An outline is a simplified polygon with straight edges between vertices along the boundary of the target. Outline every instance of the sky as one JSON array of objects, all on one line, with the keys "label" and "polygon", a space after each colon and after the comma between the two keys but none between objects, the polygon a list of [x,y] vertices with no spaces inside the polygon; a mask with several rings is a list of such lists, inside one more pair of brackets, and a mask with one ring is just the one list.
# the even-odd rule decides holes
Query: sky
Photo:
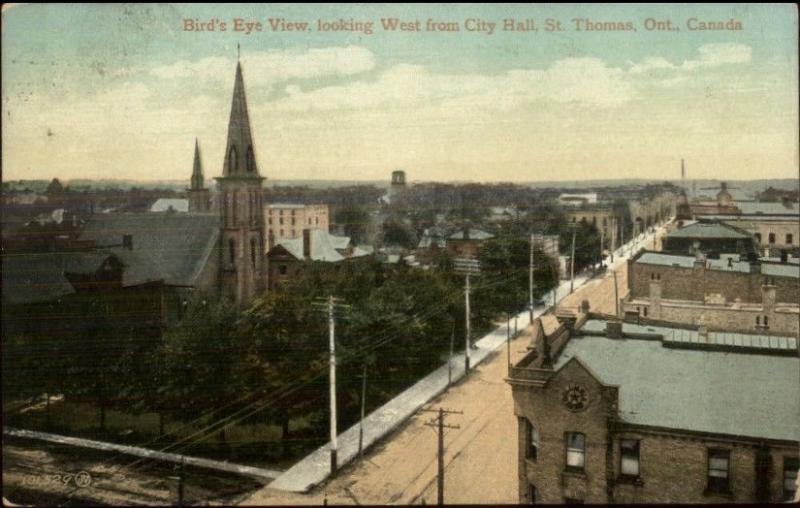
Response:
[{"label": "sky", "polygon": [[[58,178],[190,179],[195,138],[199,139],[206,178],[220,176],[239,44],[258,164],[267,179],[388,180],[392,170],[404,169],[410,181],[518,181],[628,178],[679,179],[681,158],[686,159],[687,177],[731,179],[798,177],[798,99],[797,8],[791,4],[663,5],[406,5],[402,4],[294,5],[181,4],[143,5],[4,5],[2,17],[2,142],[3,180]],[[372,33],[362,30],[319,31],[319,23],[372,22]],[[690,30],[705,22],[723,22],[738,21],[741,30]],[[421,31],[385,31],[380,20],[394,17]],[[268,20],[309,23],[305,31],[275,31]],[[502,30],[507,19],[533,22],[538,31]],[[607,22],[634,30],[587,30],[587,23]],[[248,34],[234,29],[235,18],[262,24]],[[186,30],[189,21],[214,22],[214,31]],[[445,22],[459,31],[426,31],[430,19],[435,29]],[[560,24],[560,30],[546,31],[547,21]]]}]

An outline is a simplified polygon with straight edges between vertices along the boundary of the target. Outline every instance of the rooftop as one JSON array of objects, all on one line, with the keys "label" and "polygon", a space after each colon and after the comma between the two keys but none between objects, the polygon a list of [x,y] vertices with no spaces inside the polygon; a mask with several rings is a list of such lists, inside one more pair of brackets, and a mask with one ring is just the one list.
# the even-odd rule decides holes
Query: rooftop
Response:
[{"label": "rooftop", "polygon": [[[653,339],[639,338],[615,339],[599,336],[571,337],[555,364],[556,371],[573,358],[578,358],[602,383],[619,386],[619,409],[622,420],[634,424],[701,432],[781,440],[800,441],[800,398],[796,396],[800,383],[800,360],[795,356],[729,352],[667,346],[666,341],[657,340],[659,327],[641,327],[655,330]],[[590,320],[582,330],[605,327],[605,321]],[[724,334],[714,340],[735,340],[736,334]],[[631,329],[626,322],[624,332]]]},{"label": "rooftop", "polygon": [[695,238],[700,239],[709,238],[748,239],[754,238],[750,234],[732,226],[718,222],[697,222],[676,230],[668,234],[666,238]]},{"label": "rooftop", "polygon": [[188,199],[172,198],[158,198],[150,208],[150,212],[165,212],[171,210],[178,212],[189,212],[189,203]]},{"label": "rooftop", "polygon": [[[482,230],[475,228],[469,228],[468,233],[470,240],[484,240],[494,238],[493,235]],[[464,230],[459,230],[448,237],[449,239],[453,239],[458,240],[464,239]]]},{"label": "rooftop", "polygon": [[[659,252],[653,252],[645,251],[633,260],[636,263],[687,268],[692,268],[696,260],[695,256],[687,255],[667,254]],[[738,259],[738,255],[730,255],[722,254],[719,259],[706,259],[706,269],[718,271],[733,271],[741,273],[750,273],[750,265],[748,261]],[[778,263],[762,261],[758,265],[761,274],[776,277],[800,278],[800,263]]]},{"label": "rooftop", "polygon": [[[310,259],[313,261],[336,262],[343,260],[344,256],[337,251],[336,245],[343,243],[341,239],[346,239],[349,245],[349,237],[337,237],[321,230],[317,229],[309,229],[311,246]],[[294,257],[299,260],[305,259],[304,252],[304,238],[302,235],[296,238],[286,239],[276,239],[275,243],[275,247],[281,247]]]}]

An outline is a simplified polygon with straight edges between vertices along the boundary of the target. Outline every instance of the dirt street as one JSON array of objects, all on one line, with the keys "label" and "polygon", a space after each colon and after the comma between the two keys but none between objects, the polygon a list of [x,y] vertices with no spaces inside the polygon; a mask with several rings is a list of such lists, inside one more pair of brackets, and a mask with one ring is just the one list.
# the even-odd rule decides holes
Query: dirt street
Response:
[{"label": "dirt street", "polygon": [[[445,432],[445,502],[489,504],[500,503],[517,503],[517,427],[510,388],[504,380],[507,373],[507,354],[505,348],[499,348],[492,357],[479,366],[468,378],[431,402],[428,406],[463,411],[464,415],[450,415],[446,423],[461,426]],[[334,479],[306,494],[289,493],[265,488],[245,500],[242,504],[321,504],[325,498],[331,504],[405,504],[436,503],[437,481],[436,430],[423,424],[433,419],[433,413],[420,413],[402,427],[370,450],[362,461],[357,461],[341,471]],[[614,280],[610,271],[606,276],[589,282],[564,300],[560,306],[575,307],[587,298],[593,310],[604,313],[614,313]],[[530,331],[526,331],[511,343],[512,362],[518,360],[525,352],[530,340]],[[618,268],[618,281],[621,298],[627,293],[626,266]]]}]

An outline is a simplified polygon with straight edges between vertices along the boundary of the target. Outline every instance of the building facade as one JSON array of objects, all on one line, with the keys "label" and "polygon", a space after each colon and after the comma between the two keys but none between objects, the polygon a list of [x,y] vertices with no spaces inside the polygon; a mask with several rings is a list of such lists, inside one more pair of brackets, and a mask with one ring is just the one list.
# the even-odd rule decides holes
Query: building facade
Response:
[{"label": "building facade", "polygon": [[518,424],[518,479],[520,503],[692,503],[777,502],[793,499],[796,494],[800,431],[800,403],[795,396],[800,377],[796,338],[783,345],[786,349],[697,343],[697,336],[668,341],[674,330],[589,319],[584,315],[547,336],[540,327],[531,352],[510,370],[509,377]]},{"label": "building facade", "polygon": [[264,213],[268,231],[268,238],[281,239],[291,239],[301,237],[303,229],[317,229],[328,232],[330,223],[328,205],[322,204],[310,204],[270,203],[265,206]]}]

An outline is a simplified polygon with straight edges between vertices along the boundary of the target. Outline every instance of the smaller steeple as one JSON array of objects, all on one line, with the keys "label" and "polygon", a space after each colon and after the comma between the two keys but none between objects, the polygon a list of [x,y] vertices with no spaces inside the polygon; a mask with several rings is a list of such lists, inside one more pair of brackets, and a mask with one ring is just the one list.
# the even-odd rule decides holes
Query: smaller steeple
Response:
[{"label": "smaller steeple", "polygon": [[193,170],[191,181],[191,190],[199,190],[204,188],[204,178],[199,148],[199,142],[196,137],[194,157]]}]

